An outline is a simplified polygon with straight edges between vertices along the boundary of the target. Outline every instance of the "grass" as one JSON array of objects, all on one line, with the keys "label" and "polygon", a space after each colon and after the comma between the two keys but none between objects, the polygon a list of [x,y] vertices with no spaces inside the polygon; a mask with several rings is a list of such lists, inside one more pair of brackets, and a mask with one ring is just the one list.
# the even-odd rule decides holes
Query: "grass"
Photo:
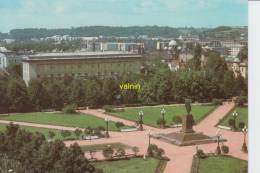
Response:
[{"label": "grass", "polygon": [[209,157],[204,159],[200,159],[199,170],[199,172],[197,173],[240,173],[247,165],[247,161],[242,160],[231,157],[224,156],[220,156],[218,157]]},{"label": "grass", "polygon": [[[160,112],[163,107],[166,111],[165,117],[166,123],[166,125],[171,125],[173,116],[182,116],[187,114],[184,104],[180,106],[164,106],[166,107],[161,106],[157,107],[153,106],[148,106],[140,108],[126,108],[124,112],[113,112],[109,114],[114,115],[118,117],[130,120],[135,121],[138,119],[138,113],[141,109],[144,113],[144,124],[146,124],[155,127],[160,127],[156,123],[157,120],[162,117],[160,113]],[[192,108],[192,112],[195,122],[197,122],[203,118],[211,111],[216,108],[214,107],[216,106],[198,105],[193,105]]]},{"label": "grass", "polygon": [[[101,126],[105,127],[105,123],[103,119],[95,117],[90,115],[82,114],[74,114],[54,113],[50,113],[36,112],[34,113],[24,113],[16,114],[4,115],[0,116],[0,119],[5,120],[13,121],[28,122],[42,124],[46,124],[62,126],[77,127],[83,128],[90,127],[94,128],[100,126]],[[119,131],[118,130],[115,126],[115,122],[109,122],[109,130],[115,131]]]},{"label": "grass", "polygon": [[95,167],[103,170],[104,172],[105,173],[155,173],[157,167],[160,162],[159,160],[152,158],[148,158],[144,160],[143,158],[133,158],[129,160],[110,161],[98,162],[94,163],[94,165]]},{"label": "grass", "polygon": [[122,148],[126,149],[131,148],[130,146],[123,144],[119,142],[114,143],[101,144],[93,145],[89,145],[81,146],[82,150],[85,151],[99,151],[104,149],[109,146],[111,146],[113,148]]},{"label": "grass", "polygon": [[[32,133],[34,133],[38,132],[43,134],[47,140],[48,138],[49,140],[49,131],[51,131],[55,133],[56,134],[53,139],[66,140],[66,138],[63,138],[61,135],[60,131],[58,130],[53,129],[41,128],[34,127],[24,126],[20,126],[20,128]],[[4,124],[0,124],[0,131],[5,131],[6,127],[6,125]],[[76,138],[75,134],[72,131],[71,136],[67,137],[70,138]]]},{"label": "grass", "polygon": [[[248,122],[248,107],[237,107],[233,110],[236,110],[238,114],[238,116],[236,120],[236,123],[238,127],[239,122],[244,122],[247,126]],[[229,113],[224,119],[221,124],[221,125],[228,126],[230,125],[228,123],[229,119],[233,118],[232,114],[233,112],[233,111]]]}]

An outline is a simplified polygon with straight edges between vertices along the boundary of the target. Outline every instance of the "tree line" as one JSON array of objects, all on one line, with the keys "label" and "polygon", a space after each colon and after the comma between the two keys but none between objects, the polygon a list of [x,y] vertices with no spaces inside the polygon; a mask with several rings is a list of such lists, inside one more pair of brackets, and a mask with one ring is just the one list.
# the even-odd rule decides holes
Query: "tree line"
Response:
[{"label": "tree line", "polygon": [[[166,104],[170,102],[182,103],[185,98],[190,98],[194,101],[203,102],[209,102],[213,99],[226,99],[235,96],[247,96],[247,80],[240,75],[235,78],[233,72],[229,70],[225,61],[217,52],[210,52],[205,65],[200,67],[200,57],[195,53],[193,59],[188,63],[188,67],[175,71],[171,71],[166,64],[160,63],[147,65],[142,69],[141,74],[123,74],[119,76],[112,76],[103,78],[95,77],[84,79],[76,79],[68,76],[61,79],[35,79],[30,81],[27,87],[20,76],[21,69],[16,67],[9,70],[10,76],[1,76],[0,85],[0,93],[1,97],[0,104],[0,112],[13,112],[36,111],[50,108],[61,109],[66,105],[73,104],[77,106],[88,106],[101,107],[105,105],[136,104],[162,103]],[[121,90],[119,85],[123,83],[138,83],[142,86],[140,90]]]},{"label": "tree line", "polygon": [[83,152],[77,143],[74,144],[68,147],[67,148],[62,141],[58,140],[49,143],[41,133],[31,133],[24,130],[20,129],[18,125],[11,124],[7,126],[5,132],[0,132],[0,168],[4,171],[3,169],[7,169],[6,172],[11,172],[8,170],[12,170],[12,172],[21,173],[43,173],[47,172],[52,173],[95,173],[95,167],[91,165],[85,157]]}]

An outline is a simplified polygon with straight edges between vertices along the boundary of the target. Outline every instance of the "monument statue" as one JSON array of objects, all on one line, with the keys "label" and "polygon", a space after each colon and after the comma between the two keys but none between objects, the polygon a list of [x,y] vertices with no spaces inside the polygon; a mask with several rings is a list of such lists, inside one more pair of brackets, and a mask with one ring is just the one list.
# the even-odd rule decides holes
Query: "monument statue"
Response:
[{"label": "monument statue", "polygon": [[185,99],[185,104],[186,110],[188,115],[190,115],[191,109],[192,111],[191,106],[191,101],[192,103],[191,99]]},{"label": "monument statue", "polygon": [[187,115],[183,116],[182,119],[182,132],[187,133],[192,133],[194,132],[193,129],[194,120],[192,115],[191,112],[192,108],[191,110],[191,103],[192,103],[191,99],[185,99],[185,105],[187,113]]}]

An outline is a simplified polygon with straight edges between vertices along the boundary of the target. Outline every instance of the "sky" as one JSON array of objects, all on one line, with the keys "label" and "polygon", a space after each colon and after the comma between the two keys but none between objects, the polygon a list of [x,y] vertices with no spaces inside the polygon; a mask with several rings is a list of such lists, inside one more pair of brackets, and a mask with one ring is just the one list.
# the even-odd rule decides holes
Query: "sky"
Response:
[{"label": "sky", "polygon": [[248,9],[247,0],[0,0],[0,32],[8,32],[12,29],[23,28],[69,28],[73,27],[98,25],[107,26],[135,26],[156,25],[160,26],[181,27],[187,26],[198,27],[235,26],[243,26],[247,25],[247,15]]}]

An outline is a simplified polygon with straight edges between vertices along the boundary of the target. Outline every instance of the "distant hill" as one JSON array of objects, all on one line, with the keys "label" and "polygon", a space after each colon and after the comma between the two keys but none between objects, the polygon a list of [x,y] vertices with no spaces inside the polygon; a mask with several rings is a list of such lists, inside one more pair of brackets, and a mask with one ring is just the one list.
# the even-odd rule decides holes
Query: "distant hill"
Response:
[{"label": "distant hill", "polygon": [[146,35],[150,37],[178,37],[179,35],[188,33],[193,34],[199,33],[200,29],[196,29],[191,27],[183,28],[164,27],[154,26],[141,26],[121,27],[99,26],[88,26],[84,27],[71,28],[59,29],[33,28],[21,29],[15,29],[10,31],[10,33],[9,37],[15,39],[25,39],[36,38],[49,37],[54,35],[58,35],[83,36],[87,37],[90,36],[120,36],[124,37],[129,36],[133,36]]},{"label": "distant hill", "polygon": [[[113,26],[84,26],[86,27],[64,28],[57,29],[37,28],[13,29],[8,34],[0,33],[0,39],[6,38],[10,38],[20,40],[25,40],[33,38],[39,38],[50,37],[56,35],[67,35],[79,37],[97,37],[101,35],[104,36],[120,36],[122,37],[146,35],[149,37],[158,37],[171,38],[175,38],[181,35],[194,34],[199,35],[203,35],[206,33],[213,33],[218,32],[233,31],[233,27],[226,26],[222,26],[214,28],[202,28],[184,27],[176,28],[172,27],[154,26],[131,26],[127,27]],[[241,27],[243,31],[246,28]],[[236,31],[237,33],[237,28]]]}]

